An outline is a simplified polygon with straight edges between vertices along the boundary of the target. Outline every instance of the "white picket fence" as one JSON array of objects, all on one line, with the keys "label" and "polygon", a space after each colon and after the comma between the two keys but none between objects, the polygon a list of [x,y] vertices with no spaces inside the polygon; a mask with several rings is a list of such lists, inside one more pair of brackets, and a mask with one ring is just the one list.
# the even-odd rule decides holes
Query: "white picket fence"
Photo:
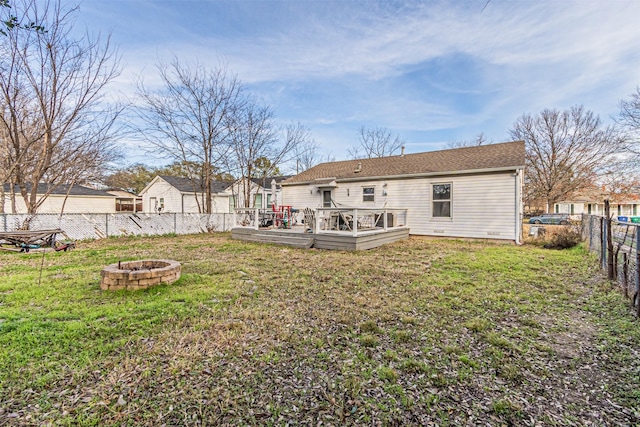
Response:
[{"label": "white picket fence", "polygon": [[70,213],[68,214],[38,214],[34,215],[22,214],[0,214],[0,231],[13,231],[21,229],[39,230],[54,229],[62,229],[69,238],[75,240],[97,239],[112,236],[146,235],[187,234],[230,231],[233,226],[233,214],[229,213],[202,214],[192,213],[116,213],[100,214],[94,213],[78,214]]}]

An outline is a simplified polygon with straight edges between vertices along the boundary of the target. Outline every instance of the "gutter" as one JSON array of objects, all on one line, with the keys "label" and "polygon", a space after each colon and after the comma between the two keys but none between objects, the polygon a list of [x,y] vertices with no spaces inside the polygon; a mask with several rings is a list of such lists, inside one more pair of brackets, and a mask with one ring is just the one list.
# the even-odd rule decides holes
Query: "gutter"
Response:
[{"label": "gutter", "polygon": [[[369,176],[365,177],[334,179],[337,182],[357,182],[386,179],[406,179],[444,176],[476,174],[483,173],[516,171],[516,173],[524,169],[524,165],[516,165],[518,166],[513,166],[497,168],[477,169],[458,171],[430,172],[422,173],[395,175]],[[318,180],[311,181],[304,181],[292,183],[283,182],[280,186],[290,186],[316,184]],[[320,180],[324,180],[324,178],[320,178]]]}]

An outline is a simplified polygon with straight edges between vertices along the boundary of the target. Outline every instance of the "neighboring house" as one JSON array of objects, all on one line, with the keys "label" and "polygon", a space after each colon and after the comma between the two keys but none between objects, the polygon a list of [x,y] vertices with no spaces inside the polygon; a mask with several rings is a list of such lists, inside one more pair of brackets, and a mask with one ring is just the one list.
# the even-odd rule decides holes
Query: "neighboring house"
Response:
[{"label": "neighboring house", "polygon": [[[274,194],[272,190],[272,181],[275,181],[276,190],[275,195],[275,200],[282,201],[281,193],[282,189],[281,183],[285,180],[291,178],[291,176],[278,176],[276,177],[271,177],[255,178],[251,179],[249,186],[249,196],[250,198],[249,207],[257,207],[261,209],[271,209],[272,202],[274,201]],[[245,188],[247,180],[245,177],[237,180],[224,191],[232,196],[236,207],[245,207]]]},{"label": "neighboring house", "polygon": [[[116,196],[100,190],[96,190],[86,187],[78,185],[59,185],[54,188],[37,210],[37,213],[112,213],[116,212]],[[16,206],[16,213],[26,213],[27,211],[25,203],[18,186],[14,186]],[[10,198],[10,184],[4,184],[5,199],[4,210],[7,213],[13,213]],[[49,190],[49,184],[39,184],[37,188],[38,200]],[[31,192],[31,187],[29,184],[26,191]]]},{"label": "neighboring house", "polygon": [[115,203],[115,212],[143,212],[142,203],[142,199],[141,197],[127,191],[122,190],[108,189],[106,192],[115,196],[116,196]]},{"label": "neighboring house", "polygon": [[[205,211],[205,192],[203,187],[198,184],[195,188],[192,181],[188,178],[168,176],[156,176],[141,192],[143,212],[150,213],[170,212],[175,213],[197,213]],[[233,206],[232,196],[224,191],[230,186],[230,182],[215,181],[211,183],[212,203],[212,213],[230,213]]]},{"label": "neighboring house", "polygon": [[407,222],[412,235],[507,239],[520,242],[522,233],[522,193],[525,152],[524,141],[503,143],[377,158],[332,162],[320,164],[283,182],[283,204],[299,209],[324,207],[365,208],[387,208],[408,209]]},{"label": "neighboring house", "polygon": [[600,215],[604,215],[605,211],[604,206],[604,199],[610,198],[610,213],[614,216],[640,216],[640,190],[636,193],[610,195],[604,192],[595,190],[593,191],[586,191],[572,197],[571,199],[555,203],[553,212],[558,213],[565,213],[577,216],[583,214]]}]

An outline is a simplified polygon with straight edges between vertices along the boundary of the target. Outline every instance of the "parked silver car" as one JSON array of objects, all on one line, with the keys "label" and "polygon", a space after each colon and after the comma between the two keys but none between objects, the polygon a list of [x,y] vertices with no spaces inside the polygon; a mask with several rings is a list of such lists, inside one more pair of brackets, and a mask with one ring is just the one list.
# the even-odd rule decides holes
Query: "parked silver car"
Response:
[{"label": "parked silver car", "polygon": [[571,222],[568,214],[558,214],[550,213],[548,214],[543,214],[539,216],[532,217],[528,220],[530,224],[540,224],[561,225],[567,225]]}]

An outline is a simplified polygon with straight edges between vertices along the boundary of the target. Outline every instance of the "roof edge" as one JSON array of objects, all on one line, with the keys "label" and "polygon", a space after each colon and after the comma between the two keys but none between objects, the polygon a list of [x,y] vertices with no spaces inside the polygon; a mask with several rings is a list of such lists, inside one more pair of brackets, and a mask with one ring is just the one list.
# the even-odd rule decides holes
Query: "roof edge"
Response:
[{"label": "roof edge", "polygon": [[[385,179],[417,178],[424,177],[449,176],[474,174],[496,172],[501,172],[523,170],[525,166],[523,165],[512,166],[496,168],[475,169],[458,171],[434,172],[419,173],[413,174],[391,175],[374,176],[351,178],[333,179],[337,182],[358,182]],[[307,181],[292,183],[283,182],[281,186],[294,186],[301,185],[318,184],[315,179],[314,181]]]}]

